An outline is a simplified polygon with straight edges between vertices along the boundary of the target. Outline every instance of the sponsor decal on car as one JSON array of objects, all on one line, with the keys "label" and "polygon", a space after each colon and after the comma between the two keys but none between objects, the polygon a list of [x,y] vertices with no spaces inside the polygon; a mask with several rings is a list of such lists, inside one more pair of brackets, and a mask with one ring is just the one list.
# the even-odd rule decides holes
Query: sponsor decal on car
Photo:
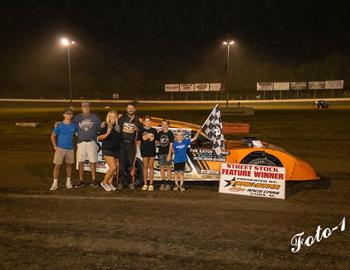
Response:
[{"label": "sponsor decal on car", "polygon": [[220,155],[218,155],[211,149],[191,149],[191,153],[193,153],[193,159],[196,160],[214,161],[221,162],[225,162],[227,153],[224,153]]}]

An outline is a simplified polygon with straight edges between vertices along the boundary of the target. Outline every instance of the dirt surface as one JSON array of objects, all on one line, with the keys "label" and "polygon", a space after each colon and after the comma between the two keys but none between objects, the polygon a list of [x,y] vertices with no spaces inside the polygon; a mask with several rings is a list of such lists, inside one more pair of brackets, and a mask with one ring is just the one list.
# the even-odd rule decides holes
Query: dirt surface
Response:
[{"label": "dirt surface", "polygon": [[[349,229],[350,211],[350,126],[348,122],[349,111],[331,111],[320,114],[313,112],[280,112],[262,112],[248,119],[251,124],[252,133],[267,141],[283,147],[295,155],[308,161],[323,178],[317,182],[287,183],[287,200],[278,200],[219,194],[217,184],[188,184],[187,192],[146,192],[125,190],[109,193],[89,187],[77,190],[67,190],[62,187],[56,193],[47,191],[51,182],[51,165],[52,154],[48,136],[55,118],[52,114],[38,115],[0,114],[0,172],[0,269],[199,269],[350,269],[350,233]],[[346,217],[346,231],[335,230],[330,237],[308,247],[304,246],[295,254],[291,252],[291,239],[296,233],[305,232],[306,236],[315,235],[317,226],[333,228],[339,224]],[[41,126],[37,129],[22,129],[13,127],[12,122],[20,118],[27,121],[39,119]],[[206,116],[207,111],[190,113],[194,122],[199,122]]]},{"label": "dirt surface", "polygon": [[350,269],[350,232],[335,232],[327,239],[310,247],[303,247],[299,253],[292,255],[290,241],[295,233],[304,231],[309,235],[314,234],[316,227],[320,224],[323,228],[337,226],[345,214],[349,217],[349,206],[348,191],[350,187],[349,181],[339,180],[332,180],[332,185],[327,188],[320,187],[315,189],[312,185],[292,186],[288,189],[295,191],[285,201],[218,194],[216,187],[193,187],[184,193],[162,192],[121,191],[111,194],[107,194],[89,187],[79,190],[66,191],[64,188],[53,194],[45,191],[30,191],[2,190],[0,197],[0,249],[1,269],[345,269]]}]

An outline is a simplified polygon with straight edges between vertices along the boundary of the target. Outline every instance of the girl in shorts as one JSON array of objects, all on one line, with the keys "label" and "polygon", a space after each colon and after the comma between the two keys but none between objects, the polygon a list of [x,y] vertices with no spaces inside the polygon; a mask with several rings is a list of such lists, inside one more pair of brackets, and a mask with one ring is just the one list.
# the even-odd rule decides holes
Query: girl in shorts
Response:
[{"label": "girl in shorts", "polygon": [[197,132],[193,138],[189,139],[184,139],[184,136],[182,130],[178,130],[175,135],[175,140],[170,151],[169,152],[167,160],[170,161],[171,159],[171,154],[174,153],[174,164],[175,182],[175,186],[173,190],[176,191],[185,191],[185,189],[183,185],[184,181],[184,174],[185,166],[187,159],[187,149],[191,144],[193,142],[197,139],[202,129],[198,129]]},{"label": "girl in shorts", "polygon": [[98,133],[98,140],[102,142],[102,151],[103,157],[107,164],[108,164],[109,168],[105,175],[103,180],[100,184],[105,191],[109,191],[116,190],[113,184],[114,175],[118,178],[119,164],[119,156],[121,136],[119,126],[117,122],[118,118],[118,115],[116,111],[109,111],[106,117],[106,121],[101,123],[100,129]]},{"label": "girl in shorts", "polygon": [[[161,184],[159,190],[163,191],[167,191],[171,190],[171,162],[167,160],[168,155],[171,148],[174,140],[174,136],[172,131],[170,130],[169,129],[169,121],[165,119],[164,118],[161,122],[161,124],[162,130],[158,132],[157,137],[158,145],[159,143],[158,150],[158,163],[160,168]],[[166,179],[165,175],[167,175],[167,180],[164,179]]]},{"label": "girl in shorts", "polygon": [[[144,184],[142,188],[143,191],[153,191],[154,189],[153,183],[154,177],[154,162],[156,154],[156,147],[155,143],[157,132],[154,128],[151,127],[151,116],[145,116],[143,120],[143,127],[141,127],[138,133],[137,139],[137,143],[140,150],[143,162],[143,168]],[[148,178],[150,183],[148,184]]]}]

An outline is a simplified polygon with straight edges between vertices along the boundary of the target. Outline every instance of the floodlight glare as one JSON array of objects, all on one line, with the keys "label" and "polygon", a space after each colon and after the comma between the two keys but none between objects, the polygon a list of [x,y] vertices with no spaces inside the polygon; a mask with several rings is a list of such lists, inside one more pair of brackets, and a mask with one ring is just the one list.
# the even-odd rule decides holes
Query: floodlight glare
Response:
[{"label": "floodlight glare", "polygon": [[61,45],[65,47],[67,47],[71,45],[73,45],[76,43],[73,41],[69,40],[66,38],[62,38],[60,41]]}]

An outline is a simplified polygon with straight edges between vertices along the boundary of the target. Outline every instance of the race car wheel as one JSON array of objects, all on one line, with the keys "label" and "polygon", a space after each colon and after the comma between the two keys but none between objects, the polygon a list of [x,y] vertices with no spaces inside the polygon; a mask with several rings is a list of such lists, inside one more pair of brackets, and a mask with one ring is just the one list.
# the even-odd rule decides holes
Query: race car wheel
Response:
[{"label": "race car wheel", "polygon": [[250,164],[257,165],[272,166],[283,167],[283,165],[281,161],[276,157],[270,154],[266,153],[262,151],[256,151],[251,153],[242,159],[240,163],[243,164]]}]

